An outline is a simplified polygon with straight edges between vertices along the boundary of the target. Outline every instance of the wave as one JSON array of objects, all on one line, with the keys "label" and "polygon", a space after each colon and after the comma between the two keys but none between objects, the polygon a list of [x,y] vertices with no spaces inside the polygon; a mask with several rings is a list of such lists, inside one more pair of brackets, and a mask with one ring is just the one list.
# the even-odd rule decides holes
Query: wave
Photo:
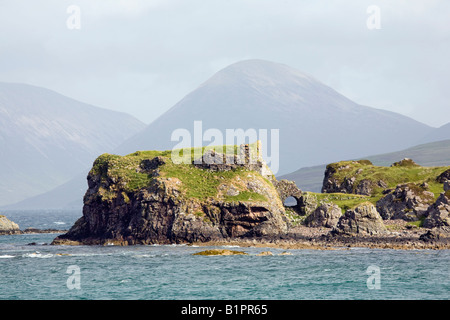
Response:
[{"label": "wave", "polygon": [[53,254],[43,254],[37,251],[36,252],[23,254],[22,257],[29,258],[50,258],[54,256]]},{"label": "wave", "polygon": [[0,258],[3,259],[13,258],[16,256],[8,255],[0,255]]}]

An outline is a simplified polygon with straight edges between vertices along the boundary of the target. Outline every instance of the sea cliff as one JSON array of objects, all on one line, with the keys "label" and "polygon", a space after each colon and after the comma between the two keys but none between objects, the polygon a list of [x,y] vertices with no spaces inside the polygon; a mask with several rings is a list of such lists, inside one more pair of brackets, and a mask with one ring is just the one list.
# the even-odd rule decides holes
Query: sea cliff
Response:
[{"label": "sea cliff", "polygon": [[[54,245],[62,244],[119,245],[188,243],[205,244],[234,243],[316,248],[343,246],[358,246],[404,248],[450,248],[449,212],[450,208],[447,174],[450,167],[423,168],[406,159],[393,165],[391,171],[385,167],[376,167],[366,161],[346,162],[329,165],[325,174],[323,193],[317,194],[301,191],[293,182],[284,180],[277,181],[261,156],[261,146],[259,142],[249,145],[201,149],[201,158],[195,158],[199,150],[192,149],[186,156],[190,162],[175,163],[172,159],[173,151],[141,151],[125,156],[105,154],[97,158],[87,178],[89,187],[84,197],[83,215],[68,232],[59,236],[53,241]],[[294,198],[294,205],[284,205],[287,198]]]}]

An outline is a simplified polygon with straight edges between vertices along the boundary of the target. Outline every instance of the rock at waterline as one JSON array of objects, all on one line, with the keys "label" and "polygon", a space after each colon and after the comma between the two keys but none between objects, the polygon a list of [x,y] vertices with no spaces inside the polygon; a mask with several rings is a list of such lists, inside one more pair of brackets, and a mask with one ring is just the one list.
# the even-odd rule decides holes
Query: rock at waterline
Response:
[{"label": "rock at waterline", "polygon": [[2,215],[0,215],[0,235],[20,234],[21,232],[19,226],[19,225]]},{"label": "rock at waterline", "polygon": [[221,255],[219,256],[238,255],[247,255],[247,253],[240,251],[224,249],[209,249],[211,250],[206,250],[199,252],[193,254],[193,255],[212,256],[216,256]]}]

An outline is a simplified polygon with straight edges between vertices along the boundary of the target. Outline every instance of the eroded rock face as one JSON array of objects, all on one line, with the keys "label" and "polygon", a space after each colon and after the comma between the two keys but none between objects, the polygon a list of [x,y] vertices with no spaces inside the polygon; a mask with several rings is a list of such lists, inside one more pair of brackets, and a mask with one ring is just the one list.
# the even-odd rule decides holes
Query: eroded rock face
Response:
[{"label": "eroded rock face", "polygon": [[[165,178],[162,167],[170,160],[159,157],[151,159],[145,159],[136,166],[136,172],[144,170],[150,179],[148,185],[131,192],[124,189],[124,182],[110,174],[111,163],[105,163],[105,170],[91,170],[88,177],[89,188],[84,198],[83,215],[67,233],[56,238],[52,244],[100,244],[111,243],[124,245],[133,244],[200,242],[243,237],[274,237],[288,230],[283,205],[273,185],[255,171],[244,171],[227,184],[222,184],[217,187],[217,196],[202,199],[187,197],[181,179],[170,177]],[[237,197],[242,194],[250,194],[248,200],[232,200]],[[219,181],[221,177],[209,177]],[[128,169],[133,172],[134,168],[129,165]],[[195,170],[211,170],[207,169],[195,168]]]},{"label": "eroded rock face", "polygon": [[322,227],[333,228],[338,224],[339,219],[342,215],[342,211],[336,204],[330,203],[325,203],[317,207],[315,211],[308,216],[305,220],[305,225],[309,227]]},{"label": "eroded rock face", "polygon": [[318,202],[317,197],[310,193],[305,192],[299,200],[298,202],[299,214],[308,216],[314,212],[318,206]]},{"label": "eroded rock face", "polygon": [[14,222],[2,215],[0,215],[0,235],[18,234],[21,233],[21,232],[18,225]]},{"label": "eroded rock face", "polygon": [[409,221],[416,221],[425,215],[429,205],[434,201],[434,194],[426,190],[426,185],[405,184],[397,185],[395,190],[390,192],[376,203],[376,207],[382,218],[386,220],[391,219],[401,219]]},{"label": "eroded rock face", "polygon": [[356,235],[369,235],[380,234],[386,232],[386,228],[381,217],[377,211],[374,205],[370,203],[364,203],[357,206],[356,208],[348,210],[345,213],[339,220],[336,226],[333,230],[333,234]]},{"label": "eroded rock face", "polygon": [[423,223],[423,227],[427,228],[431,228],[450,227],[450,191],[446,191],[440,195],[436,202],[429,207],[427,211],[427,216]]}]

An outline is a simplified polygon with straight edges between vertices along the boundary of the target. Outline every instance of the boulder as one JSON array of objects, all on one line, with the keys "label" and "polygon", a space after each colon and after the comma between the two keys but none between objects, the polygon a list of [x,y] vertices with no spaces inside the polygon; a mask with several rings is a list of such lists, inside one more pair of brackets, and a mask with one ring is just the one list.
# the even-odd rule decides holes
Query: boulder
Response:
[{"label": "boulder", "polygon": [[332,232],[333,234],[356,235],[369,235],[380,234],[386,232],[386,228],[381,217],[377,211],[374,205],[368,202],[360,204],[353,209],[347,210],[343,216],[339,220],[336,226]]},{"label": "boulder", "polygon": [[342,211],[336,204],[330,203],[325,203],[317,207],[315,211],[308,216],[305,220],[305,225],[309,227],[322,227],[333,228],[338,224],[339,219],[342,215]]},{"label": "boulder", "polygon": [[19,225],[2,215],[0,215],[0,235],[20,234],[21,232],[19,228]]},{"label": "boulder", "polygon": [[430,205],[427,211],[425,219],[423,223],[423,227],[432,229],[430,228],[450,227],[450,191],[446,191],[440,195],[434,204]]},{"label": "boulder", "polygon": [[318,206],[317,196],[307,192],[304,192],[302,196],[299,200],[298,202],[299,214],[305,216],[309,215],[315,211]]},{"label": "boulder", "polygon": [[409,221],[416,221],[425,215],[429,205],[434,202],[434,194],[426,190],[426,184],[417,185],[412,183],[407,184],[400,184],[392,191],[388,193],[376,203],[377,210],[383,219],[387,220],[390,219],[401,219]]},{"label": "boulder", "polygon": [[444,184],[443,185],[444,191],[446,191],[450,190],[450,180],[445,180]]},{"label": "boulder", "polygon": [[445,171],[440,174],[436,179],[436,181],[440,183],[444,183],[445,181],[450,180],[450,169],[449,169]]}]

